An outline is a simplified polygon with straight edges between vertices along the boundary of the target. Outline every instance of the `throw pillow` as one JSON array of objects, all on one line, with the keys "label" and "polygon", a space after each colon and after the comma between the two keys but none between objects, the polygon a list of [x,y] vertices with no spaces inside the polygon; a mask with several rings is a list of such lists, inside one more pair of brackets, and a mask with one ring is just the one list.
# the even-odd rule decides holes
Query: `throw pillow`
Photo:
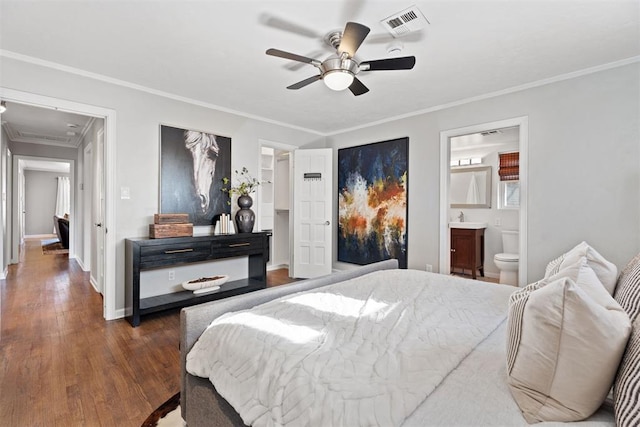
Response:
[{"label": "throw pillow", "polygon": [[614,296],[616,300],[625,310],[633,323],[640,314],[640,253],[636,257],[631,260],[623,270],[618,280]]},{"label": "throw pillow", "polygon": [[[556,421],[578,421],[588,417],[597,410],[606,397],[612,384],[631,329],[629,319],[625,312],[599,282],[584,278],[578,286],[571,278],[563,277],[558,279],[545,280],[526,287],[512,295],[509,306],[508,369],[508,383],[513,396],[527,422]],[[587,278],[589,266],[584,262],[580,268],[587,271],[580,273]]]},{"label": "throw pillow", "polygon": [[583,241],[569,251],[548,263],[545,273],[545,279],[557,273],[564,268],[569,265],[575,264],[581,257],[586,257],[588,263],[604,286],[608,291],[610,295],[613,295],[616,284],[618,271],[616,266],[607,260],[588,244]]},{"label": "throw pillow", "polygon": [[614,407],[616,423],[617,426],[626,427],[636,426],[640,424],[640,401],[638,398],[640,391],[640,376],[638,372],[638,367],[640,364],[640,324],[637,320],[633,325],[633,330],[625,351],[616,380],[614,388]]}]

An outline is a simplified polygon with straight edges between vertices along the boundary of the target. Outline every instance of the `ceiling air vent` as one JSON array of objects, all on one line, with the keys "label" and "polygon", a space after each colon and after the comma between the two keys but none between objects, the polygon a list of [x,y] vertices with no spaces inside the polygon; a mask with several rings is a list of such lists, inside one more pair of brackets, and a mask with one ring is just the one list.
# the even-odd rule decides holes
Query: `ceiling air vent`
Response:
[{"label": "ceiling air vent", "polygon": [[379,22],[389,31],[392,36],[397,37],[405,35],[412,32],[418,31],[426,27],[429,23],[429,22],[418,8],[414,5],[409,8],[388,17]]}]

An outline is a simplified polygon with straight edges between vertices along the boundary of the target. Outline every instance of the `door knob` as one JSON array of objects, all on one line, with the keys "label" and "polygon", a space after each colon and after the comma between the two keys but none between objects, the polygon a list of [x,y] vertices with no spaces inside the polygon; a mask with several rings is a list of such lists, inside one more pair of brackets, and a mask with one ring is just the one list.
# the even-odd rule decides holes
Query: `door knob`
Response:
[{"label": "door knob", "polygon": [[326,220],[328,221],[325,221],[325,225],[330,225],[330,221]]},{"label": "door knob", "polygon": [[102,227],[102,223],[96,223],[95,226],[100,227]]}]

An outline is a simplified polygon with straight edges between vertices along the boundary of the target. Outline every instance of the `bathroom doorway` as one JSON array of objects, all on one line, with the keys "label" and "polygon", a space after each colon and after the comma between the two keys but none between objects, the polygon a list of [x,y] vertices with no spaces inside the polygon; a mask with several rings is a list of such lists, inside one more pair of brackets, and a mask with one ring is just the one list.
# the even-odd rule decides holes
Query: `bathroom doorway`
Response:
[{"label": "bathroom doorway", "polygon": [[[502,230],[517,230],[519,234],[519,254],[517,284],[523,287],[527,282],[526,243],[527,203],[527,117],[517,118],[456,129],[441,132],[440,262],[439,271],[444,274],[452,273],[451,262],[456,260],[451,240],[451,227],[477,227],[476,234],[484,259],[477,265],[488,280],[498,282],[501,271],[494,261],[494,256],[503,252]],[[509,152],[519,156],[518,176],[508,182],[505,178],[504,159],[510,157]],[[469,270],[454,268],[454,272],[469,274]],[[502,174],[500,168],[501,157],[503,161]]]}]

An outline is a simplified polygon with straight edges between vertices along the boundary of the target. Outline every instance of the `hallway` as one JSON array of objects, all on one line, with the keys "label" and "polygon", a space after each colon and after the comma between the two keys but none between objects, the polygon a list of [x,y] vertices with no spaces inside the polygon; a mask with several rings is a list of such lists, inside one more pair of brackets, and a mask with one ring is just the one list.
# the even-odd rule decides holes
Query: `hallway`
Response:
[{"label": "hallway", "polygon": [[43,255],[39,239],[26,240],[20,264],[10,266],[6,280],[0,281],[0,416],[1,424],[11,426],[139,426],[152,411],[179,390],[179,315],[177,311],[147,317],[140,327],[133,329],[125,319],[106,322],[102,316],[102,298],[89,283],[89,275],[65,255]]}]

